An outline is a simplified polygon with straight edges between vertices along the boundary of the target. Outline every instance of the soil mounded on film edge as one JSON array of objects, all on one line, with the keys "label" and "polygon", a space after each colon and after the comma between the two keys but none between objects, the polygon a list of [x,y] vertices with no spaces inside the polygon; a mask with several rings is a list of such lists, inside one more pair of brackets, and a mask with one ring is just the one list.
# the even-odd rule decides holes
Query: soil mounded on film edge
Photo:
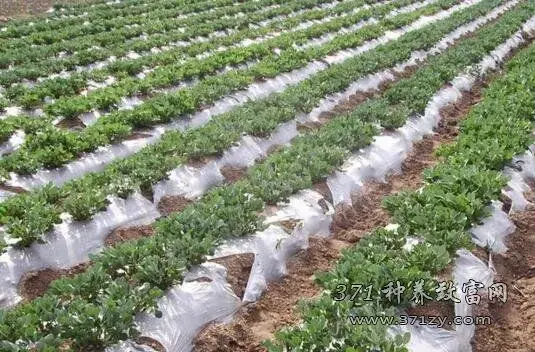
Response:
[{"label": "soil mounded on film edge", "polygon": [[157,206],[158,209],[162,216],[167,216],[173,213],[181,212],[183,210],[189,205],[193,202],[193,201],[183,196],[166,196],[162,197]]},{"label": "soil mounded on film edge", "polygon": [[[311,238],[309,249],[292,258],[288,265],[289,275],[278,282],[270,284],[264,296],[261,300],[242,309],[232,323],[228,325],[209,324],[196,340],[196,351],[224,351],[232,349],[247,351],[263,350],[259,342],[270,337],[279,327],[300,321],[294,308],[300,299],[315,297],[322,290],[313,283],[314,272],[329,270],[337,259],[341,249],[356,241],[366,232],[387,222],[376,214],[381,214],[380,201],[386,195],[402,189],[413,188],[421,185],[421,170],[433,163],[432,152],[437,144],[449,142],[457,133],[456,121],[479,99],[479,86],[473,91],[465,94],[461,101],[443,110],[443,117],[436,134],[417,143],[402,166],[403,174],[389,177],[386,182],[366,185],[367,192],[363,195],[357,195],[355,200],[367,198],[368,205],[359,209],[357,203],[357,210],[353,215],[364,220],[360,222],[342,223],[341,229],[336,229],[340,222],[335,222],[335,235],[333,239]],[[35,292],[33,298],[43,294],[50,282],[58,278],[70,275],[70,271],[80,272],[84,270],[84,266],[66,271],[57,271],[46,269],[37,273],[27,274],[33,278],[20,286],[29,285],[29,291]],[[229,279],[237,296],[242,295],[246,281],[246,265],[233,266],[241,270],[229,270],[229,277],[235,276],[237,280]],[[162,213],[181,210],[191,201],[179,196],[171,199],[163,199],[159,207]],[[150,230],[142,228],[133,229],[134,237],[150,235]],[[324,185],[318,184],[316,188],[331,198]],[[362,229],[361,222],[369,222],[368,226]],[[346,236],[351,231],[358,236]],[[285,281],[298,284],[289,286]],[[369,214],[375,215],[366,220]],[[124,236],[119,236],[118,243]],[[128,233],[124,237],[131,238]],[[27,294],[31,300],[32,294]]]},{"label": "soil mounded on film edge", "polygon": [[70,130],[83,130],[86,126],[80,118],[76,117],[70,117],[68,118],[64,118],[59,121],[56,125],[57,128],[60,128]]},{"label": "soil mounded on film edge", "polygon": [[121,242],[139,239],[143,237],[148,237],[154,235],[154,228],[152,224],[147,225],[127,226],[118,227],[114,230],[106,237],[105,242],[105,246],[114,246]]},{"label": "soil mounded on film edge", "polygon": [[90,263],[83,263],[68,269],[52,269],[48,268],[39,271],[26,273],[21,279],[19,285],[18,290],[24,301],[30,301],[42,296],[46,292],[53,281],[62,278],[71,277],[86,270]]},{"label": "soil mounded on film edge", "polygon": [[246,175],[247,171],[247,167],[239,167],[225,166],[220,169],[221,173],[225,179],[227,183],[233,183],[238,181],[244,177]]},{"label": "soil mounded on film edge", "polygon": [[243,298],[255,257],[254,253],[245,253],[239,254],[231,255],[210,260],[212,262],[214,262],[223,266],[227,269],[227,281],[230,285],[234,293],[241,299]]}]

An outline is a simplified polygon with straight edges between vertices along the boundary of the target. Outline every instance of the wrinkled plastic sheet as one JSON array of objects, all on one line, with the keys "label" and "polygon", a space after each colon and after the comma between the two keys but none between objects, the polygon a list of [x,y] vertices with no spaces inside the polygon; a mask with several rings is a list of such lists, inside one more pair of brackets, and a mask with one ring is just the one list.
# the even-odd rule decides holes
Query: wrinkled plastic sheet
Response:
[{"label": "wrinkled plastic sheet", "polygon": [[17,149],[18,149],[18,147],[24,143],[25,138],[25,134],[23,130],[17,130],[9,139],[9,140],[1,144],[0,145],[0,156],[2,156],[10,153]]},{"label": "wrinkled plastic sheet", "polygon": [[[262,253],[258,248],[263,248],[268,254],[257,254],[244,299],[254,301],[261,295],[269,280],[279,277],[285,273],[285,262],[288,255],[282,255],[281,243],[289,243],[288,252],[292,253],[306,246],[306,236],[299,235],[301,231],[309,234],[311,230],[306,227],[311,222],[305,221],[305,227],[297,227],[297,234],[291,236],[292,241],[288,242],[286,232],[280,228],[271,226],[265,231],[256,236],[234,241],[234,247],[229,248],[227,243],[218,250],[219,256],[249,252]],[[420,133],[431,133],[433,126],[428,123],[424,123],[411,121],[401,133],[405,136],[410,136],[419,134],[411,131],[420,129]],[[392,170],[392,163],[386,164],[382,161],[378,162],[372,158],[368,159],[371,169],[375,165],[374,173],[375,177],[384,179],[384,175]],[[358,82],[367,89],[376,89],[380,82],[391,78],[388,74],[382,72],[382,75],[362,80]],[[248,165],[261,154],[261,148],[249,148],[249,150],[257,150],[257,153],[238,153],[234,155],[252,155],[252,157],[246,157],[242,166]],[[294,206],[285,209],[283,213],[293,209],[294,215],[285,215],[287,219],[299,218],[296,210],[300,207]],[[457,85],[463,89],[470,89],[470,82],[458,78]],[[219,173],[218,169],[209,164],[205,169],[209,167],[214,176]],[[279,247],[279,251],[276,255],[269,252],[268,248]],[[309,201],[309,205],[314,203],[318,212],[317,204],[322,198],[317,194],[318,198],[315,203]],[[324,225],[330,223],[331,219],[321,221]],[[397,161],[394,168],[399,168],[401,161]],[[284,221],[279,213],[277,221]],[[322,232],[329,233],[328,225]],[[252,144],[241,141],[243,146]],[[270,223],[273,219],[268,218],[265,222]],[[219,180],[220,176],[209,178]],[[316,222],[313,227],[317,229],[318,224]],[[159,193],[167,194],[168,190]],[[460,93],[454,95],[457,99]],[[399,154],[396,159],[402,159]],[[314,111],[307,119],[314,115]],[[242,146],[237,146],[238,151]],[[405,142],[407,146],[411,142]],[[178,184],[175,179],[174,185]],[[266,264],[261,265],[262,261]]]},{"label": "wrinkled plastic sheet", "polygon": [[333,64],[340,63],[351,57],[355,56],[372,49],[378,46],[397,39],[408,32],[420,29],[427,25],[448,17],[456,12],[481,2],[481,0],[467,0],[448,9],[429,16],[423,16],[414,22],[402,28],[394,30],[388,31],[382,36],[376,39],[372,40],[357,48],[343,50],[325,58],[324,61]]},{"label": "wrinkled plastic sheet", "polygon": [[[237,311],[241,305],[241,301],[234,293],[226,280],[226,269],[221,265],[214,263],[206,263],[193,269],[185,278],[183,284],[172,289],[159,301],[159,306],[165,318],[157,318],[152,314],[141,314],[136,321],[143,335],[157,340],[169,351],[191,350],[193,338],[204,325],[212,321],[219,322],[228,322],[233,313]],[[211,282],[201,281],[195,281],[200,278],[208,278]]]},{"label": "wrinkled plastic sheet", "polygon": [[[254,253],[254,261],[244,295],[243,301],[236,297],[226,280],[226,269],[218,264],[208,262],[194,268],[187,275],[183,283],[172,288],[158,303],[158,308],[163,314],[161,319],[149,314],[141,314],[135,319],[142,335],[155,339],[163,345],[167,351],[190,351],[193,347],[193,339],[201,328],[209,322],[229,322],[236,311],[246,302],[256,301],[265,289],[268,282],[286,275],[286,263],[289,257],[308,246],[308,236],[322,234],[328,236],[334,210],[330,205],[321,203],[322,196],[312,191],[304,191],[292,197],[288,203],[266,219],[267,228],[248,237],[228,241],[219,247],[212,258],[224,257],[235,254]],[[276,224],[287,219],[298,220],[298,224],[291,234]],[[133,342],[126,342],[109,349],[107,351],[135,351]],[[209,283],[204,280],[195,281],[200,278],[210,278]]]},{"label": "wrinkled plastic sheet", "polygon": [[390,12],[386,17],[387,18],[391,18],[401,14],[408,13],[427,6],[429,5],[437,2],[437,0],[425,0],[425,1],[414,3],[401,8],[395,9]]},{"label": "wrinkled plastic sheet", "polygon": [[158,183],[153,187],[154,193],[154,199],[156,203],[164,196],[180,195],[190,199],[194,199],[200,196],[213,186],[221,183],[225,180],[220,170],[225,167],[235,167],[239,168],[250,167],[257,160],[266,156],[270,149],[275,146],[281,146],[288,143],[299,134],[295,120],[292,120],[279,126],[271,135],[269,138],[263,138],[248,136],[244,136],[236,145],[225,151],[222,157],[208,163],[201,168],[197,168],[187,165],[182,166],[176,169],[171,172],[168,179]]},{"label": "wrinkled plastic sheet", "polygon": [[516,157],[511,165],[505,168],[504,173],[509,179],[507,187],[501,192],[511,200],[511,206],[510,210],[511,212],[524,210],[531,203],[525,198],[524,193],[530,190],[528,183],[528,181],[535,178],[535,157],[533,152],[535,149],[535,143],[523,155]]},{"label": "wrinkled plastic sheet", "polygon": [[456,101],[462,96],[462,92],[469,89],[474,82],[474,78],[469,76],[462,76],[454,80],[451,86],[442,89],[434,96],[426,107],[424,115],[411,118],[406,124],[392,133],[375,137],[374,142],[368,147],[356,153],[343,165],[342,169],[327,179],[327,184],[332,194],[334,205],[351,203],[351,194],[360,192],[365,182],[373,180],[384,182],[386,174],[397,173],[401,172],[401,164],[411,150],[413,143],[421,139],[424,135],[432,133],[434,128],[440,120],[440,109]]},{"label": "wrinkled plastic sheet", "polygon": [[[308,239],[311,235],[326,236],[330,235],[330,227],[334,213],[334,208],[319,193],[309,190],[305,190],[290,198],[289,202],[272,215],[266,218],[265,224],[270,226],[265,230],[258,232],[254,235],[227,242],[217,249],[214,257],[220,257],[242,253],[255,253],[255,259],[245,292],[243,300],[247,302],[254,302],[260,297],[269,282],[286,275],[286,263],[289,258],[298,251],[308,246]],[[296,221],[297,225],[290,235],[278,224],[288,220]]]},{"label": "wrinkled plastic sheet", "polygon": [[[389,333],[393,336],[398,334],[411,333],[410,340],[407,346],[410,352],[426,352],[430,351],[449,352],[472,352],[471,340],[475,331],[475,325],[464,324],[455,326],[453,330],[448,330],[434,326],[414,324],[415,325],[404,325],[394,326],[389,329]],[[495,271],[491,263],[485,263],[470,252],[464,249],[456,251],[457,256],[453,271],[453,280],[456,286],[456,291],[455,295],[459,298],[460,302],[455,304],[454,312],[456,316],[463,317],[472,316],[472,306],[466,302],[466,294],[462,290],[462,285],[472,280],[482,283],[486,287],[490,286],[493,282]]]},{"label": "wrinkled plastic sheet", "polygon": [[[318,229],[323,228],[324,233],[328,234],[330,222],[333,218],[329,214],[332,210],[332,205],[325,202],[321,205],[322,196],[315,194],[316,200],[311,192],[307,197],[303,197],[304,192],[300,196],[291,200],[289,206],[281,209],[277,215],[266,220],[268,224],[272,221],[277,222],[287,219],[306,218],[305,214],[298,215],[298,213],[307,207],[297,203],[307,201],[309,214],[313,214],[312,209],[325,215],[320,222],[304,221],[298,224],[290,238],[282,228],[274,225],[250,238],[237,240],[231,245],[227,244],[219,249],[219,255],[228,255],[232,253],[255,253],[255,260],[246,290],[244,301],[254,301],[260,296],[269,281],[285,274],[285,263],[288,257],[300,249],[306,248],[309,233],[321,233]],[[461,96],[462,91],[470,89],[474,81],[473,77],[465,75],[453,80],[453,89],[441,91],[432,101],[426,112],[426,116],[414,118],[398,131],[400,138],[396,139],[391,136],[383,136],[381,146],[384,151],[397,150],[395,157],[398,161],[385,162],[380,153],[373,154],[373,146],[368,151],[367,170],[372,177],[378,179],[384,178],[385,174],[399,168],[400,164],[399,160],[404,158],[412,143],[420,138],[424,134],[430,133],[440,117],[438,113],[443,106],[457,100]],[[488,270],[487,266],[481,266],[479,262],[470,264],[481,270]],[[425,345],[422,341],[413,340],[413,344],[418,345],[418,343]],[[439,335],[449,335],[438,330]],[[413,239],[412,245],[416,244],[418,239]],[[458,337],[453,343],[460,343]],[[465,272],[470,268],[463,266]],[[481,278],[481,271],[476,276]],[[426,331],[420,331],[422,335]]]},{"label": "wrinkled plastic sheet", "polygon": [[[16,288],[21,278],[25,273],[46,268],[67,268],[87,260],[89,254],[98,252],[104,245],[105,237],[114,229],[121,226],[131,226],[152,221],[161,215],[157,210],[157,205],[163,196],[181,195],[193,199],[203,194],[211,187],[225,181],[219,169],[225,166],[251,166],[256,158],[265,156],[271,147],[286,144],[298,134],[295,120],[282,125],[270,136],[266,138],[244,137],[241,143],[231,148],[219,159],[199,169],[187,166],[175,169],[171,174],[170,178],[155,185],[154,190],[154,201],[150,202],[138,193],[123,200],[111,196],[111,204],[105,212],[98,213],[92,220],[85,222],[72,222],[67,214],[63,214],[63,221],[50,233],[46,235],[47,244],[33,245],[29,250],[23,251],[11,248],[6,256],[0,257],[0,273],[4,273],[5,279],[0,286],[2,292],[0,296],[0,306],[10,306],[20,301]],[[12,193],[5,191],[0,196],[8,197]],[[59,254],[52,257],[46,255],[52,251]],[[246,154],[250,158],[243,158]]]},{"label": "wrinkled plastic sheet", "polygon": [[502,209],[502,203],[498,201],[494,201],[490,207],[490,216],[486,218],[482,224],[475,226],[469,231],[475,244],[481,247],[489,249],[497,253],[504,253],[507,249],[505,242],[506,235],[507,236],[515,231],[515,227],[507,215]]},{"label": "wrinkled plastic sheet", "polygon": [[[464,91],[469,91],[475,82],[476,77],[470,74],[463,74],[452,80],[451,85],[442,89],[434,95],[426,107],[423,116],[416,116],[412,118],[402,127],[391,134],[376,136],[371,146],[354,154],[335,175],[328,178],[327,183],[333,196],[334,206],[343,203],[349,204],[353,193],[359,192],[366,181],[374,180],[383,181],[386,174],[400,172],[401,164],[411,149],[413,142],[420,140],[425,134],[430,134],[437,125],[440,119],[440,110],[446,106],[455,102],[460,99]],[[498,46],[477,65],[479,75],[483,75],[490,70],[496,69],[512,50],[527,42],[522,33],[533,33],[535,29],[535,23],[533,17],[517,32],[504,43]],[[528,167],[526,172],[533,171]]]}]

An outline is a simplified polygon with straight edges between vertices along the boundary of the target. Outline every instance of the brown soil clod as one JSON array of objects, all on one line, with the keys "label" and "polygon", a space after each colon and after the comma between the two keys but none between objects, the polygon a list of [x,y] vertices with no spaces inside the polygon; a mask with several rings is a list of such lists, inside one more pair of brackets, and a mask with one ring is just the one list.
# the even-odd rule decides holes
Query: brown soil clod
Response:
[{"label": "brown soil clod", "polygon": [[135,341],[137,344],[144,345],[151,347],[153,349],[158,352],[166,352],[165,348],[161,343],[156,340],[149,337],[143,336],[141,336],[137,338],[136,337]]},{"label": "brown soil clod", "polygon": [[162,197],[158,204],[158,209],[163,216],[167,216],[172,213],[179,212],[185,209],[188,205],[192,203],[193,201],[183,196],[166,196]]},{"label": "brown soil clod", "polygon": [[224,266],[227,270],[227,281],[231,286],[234,293],[241,299],[243,298],[255,257],[254,253],[245,253],[243,254],[237,254],[214,259],[211,261]]},{"label": "brown soil clod", "polygon": [[154,229],[152,225],[138,225],[140,226],[135,226],[119,227],[114,230],[106,237],[105,242],[106,246],[114,246],[121,242],[128,241],[150,236],[154,235]]},{"label": "brown soil clod", "polygon": [[355,93],[335,107],[330,113],[335,115],[345,113],[350,111],[354,109],[358,105],[362,104],[371,97],[375,96],[378,92],[385,88],[391,83],[385,81],[379,88],[379,90],[374,90],[367,92],[362,92],[360,91]]},{"label": "brown soil clod", "polygon": [[0,190],[3,190],[9,192],[17,193],[19,194],[28,192],[28,190],[22,187],[16,186],[12,186],[4,184],[0,184]]},{"label": "brown soil clod", "polygon": [[71,277],[76,274],[83,272],[89,265],[89,263],[83,263],[68,269],[53,269],[47,268],[39,271],[26,273],[21,279],[18,289],[19,293],[25,301],[30,301],[42,296],[48,289],[53,281],[65,277]]},{"label": "brown soil clod", "polygon": [[347,242],[354,243],[361,239],[371,229],[388,224],[388,216],[381,206],[381,201],[382,195],[386,193],[379,190],[383,189],[385,191],[389,188],[387,184],[375,183],[366,185],[366,192],[354,202],[354,206],[342,205],[337,207],[331,228],[336,238]]},{"label": "brown soil clod", "polygon": [[152,137],[152,134],[140,132],[134,132],[132,133],[123,140],[132,140],[143,139]]},{"label": "brown soil clod", "polygon": [[[333,202],[333,197],[330,189],[327,183],[327,182],[326,183],[325,181],[314,184],[313,189],[317,192],[323,196],[326,201],[332,204]],[[326,210],[323,205],[321,205],[324,210],[326,211]]]},{"label": "brown soil clod", "polygon": [[[410,316],[417,316],[418,318],[415,324],[419,324],[423,320],[426,324],[435,325],[438,323],[434,317],[447,318],[447,322],[452,322],[455,315],[454,309],[454,305],[453,301],[437,301],[434,300],[430,301],[426,301],[424,305],[415,305],[408,308],[406,313]],[[446,324],[441,327],[450,330],[454,330],[454,325],[450,324]]]},{"label": "brown soil clod", "polygon": [[220,169],[221,173],[225,179],[228,183],[233,183],[238,181],[243,178],[246,174],[247,172],[247,168],[245,167],[239,167],[225,166]]},{"label": "brown soil clod", "polygon": [[297,128],[298,132],[306,133],[307,132],[318,128],[322,126],[321,125],[319,122],[298,122],[297,124]]},{"label": "brown soil clod", "polygon": [[353,206],[349,204],[343,203],[335,206],[335,212],[331,226],[331,230],[334,232],[338,232],[349,229],[353,226],[360,220],[356,218],[357,212]]},{"label": "brown soil clod", "polygon": [[278,224],[282,226],[288,233],[292,233],[299,223],[300,222],[294,219],[290,219],[288,220],[280,221]]},{"label": "brown soil clod", "polygon": [[69,118],[64,118],[57,123],[56,127],[64,129],[73,130],[81,130],[85,128],[86,126],[80,118],[76,117],[71,117]]},{"label": "brown soil clod", "polygon": [[60,278],[61,278],[62,274],[61,270],[47,269],[40,270],[42,271],[28,273],[24,275],[19,284],[19,294],[27,300],[32,300],[43,295],[49,287],[51,282]]},{"label": "brown soil clod", "polygon": [[319,199],[317,203],[321,208],[324,214],[327,214],[330,210],[330,206],[328,202],[324,199]]},{"label": "brown soil clod", "polygon": [[140,189],[141,195],[151,202],[154,202],[154,192],[152,186],[148,186],[150,187],[140,187]]},{"label": "brown soil clod", "polygon": [[210,162],[216,160],[216,156],[205,156],[201,157],[193,157],[188,160],[188,165],[195,168],[200,168],[204,166]]},{"label": "brown soil clod", "polygon": [[512,205],[512,200],[508,197],[503,194],[500,195],[500,200],[502,203],[502,209],[505,213],[509,213],[511,209]]}]

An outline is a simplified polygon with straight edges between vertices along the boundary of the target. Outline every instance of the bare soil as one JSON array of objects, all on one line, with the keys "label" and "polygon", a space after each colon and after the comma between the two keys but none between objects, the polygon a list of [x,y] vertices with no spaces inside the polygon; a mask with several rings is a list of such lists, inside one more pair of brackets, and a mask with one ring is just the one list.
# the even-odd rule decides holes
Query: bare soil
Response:
[{"label": "bare soil", "polygon": [[2,190],[15,193],[26,193],[29,191],[25,189],[26,188],[16,186],[12,186],[4,184],[0,184],[0,190]]},{"label": "bare soil", "polygon": [[0,23],[8,21],[11,18],[17,18],[26,17],[33,15],[42,14],[51,8],[55,4],[63,4],[68,3],[72,4],[87,3],[93,0],[68,0],[64,1],[54,0],[0,0]]},{"label": "bare soil", "polygon": [[[416,305],[407,309],[407,315],[412,316],[424,317],[424,321],[428,324],[436,325],[436,320],[430,320],[430,317],[446,317],[448,322],[452,322],[455,314],[454,311],[454,303],[451,301],[431,301],[426,301],[424,305]],[[445,329],[452,330],[454,326],[446,323],[443,327]]]},{"label": "bare soil", "polygon": [[85,128],[86,126],[80,118],[76,117],[71,117],[73,118],[64,118],[56,124],[56,127],[64,129],[73,130],[81,130]]},{"label": "bare soil", "polygon": [[136,339],[135,342],[139,344],[148,346],[158,352],[165,352],[166,350],[164,346],[160,343],[152,338],[141,336]]},{"label": "bare soil", "polygon": [[226,182],[231,183],[237,182],[245,176],[247,172],[247,168],[245,167],[241,168],[237,167],[225,166],[220,169],[221,174],[225,177]]},{"label": "bare soil", "polygon": [[[381,201],[384,196],[405,189],[414,189],[422,185],[421,174],[422,170],[436,162],[433,152],[437,145],[450,142],[457,134],[457,122],[480,98],[478,86],[472,93],[466,93],[460,102],[443,110],[443,118],[435,134],[415,144],[414,148],[402,166],[402,174],[389,176],[386,183],[369,183],[364,194],[355,195],[353,208],[337,209],[333,227],[334,239],[311,238],[308,250],[299,253],[291,259],[288,265],[289,274],[278,282],[271,283],[264,295],[258,302],[244,307],[230,324],[226,325],[209,324],[199,335],[196,341],[196,351],[255,351],[262,350],[261,341],[270,338],[276,330],[285,325],[298,323],[299,315],[295,307],[299,300],[316,297],[322,290],[313,281],[314,273],[329,270],[339,257],[341,249],[349,246],[375,227],[385,225],[388,221],[388,217],[381,207]],[[86,266],[80,266],[69,270],[46,270],[29,274],[21,281],[20,290],[23,296],[29,300],[42,295],[53,280],[83,271]],[[253,259],[251,254],[238,257],[224,258],[218,261],[228,269],[229,281],[238,297],[243,297]],[[113,245],[122,241],[151,235],[153,231],[151,225],[116,229],[108,238],[107,245]],[[179,196],[162,198],[158,206],[163,215],[180,211],[190,204],[191,200]],[[319,183],[314,187],[323,194],[330,195],[325,183]],[[435,308],[431,307],[426,310],[433,313]],[[290,230],[295,224],[288,224]]]},{"label": "bare soil", "polygon": [[[329,270],[339,257],[341,249],[349,246],[375,227],[385,225],[388,221],[388,217],[381,208],[381,201],[384,196],[405,189],[414,189],[422,185],[421,172],[437,161],[432,154],[437,145],[450,142],[457,134],[457,122],[480,98],[478,86],[472,93],[466,93],[458,104],[443,110],[443,118],[435,134],[417,143],[402,167],[402,174],[388,177],[386,183],[371,183],[366,185],[364,194],[354,195],[354,208],[338,209],[333,227],[334,237],[329,239],[319,238],[311,238],[309,248],[290,259],[288,266],[288,275],[277,282],[271,283],[260,300],[241,309],[233,321],[228,325],[210,324],[197,336],[195,351],[255,351],[262,350],[261,341],[270,338],[276,330],[283,326],[299,322],[299,315],[295,307],[300,300],[313,298],[321,292],[321,288],[316,285],[313,279],[315,273]],[[229,268],[229,279],[238,296],[242,295],[247,281],[251,262],[244,258],[230,258],[224,265]],[[191,201],[182,197],[164,197],[158,206],[164,215],[184,209]],[[149,229],[119,230],[112,242],[151,234]],[[63,276],[49,273],[38,274],[36,281],[47,287],[51,280]],[[353,99],[353,105],[364,101],[367,97],[358,96]],[[318,184],[315,188],[328,194],[325,184]],[[342,108],[349,109],[352,103]],[[207,160],[197,161],[204,164]]]},{"label": "bare soil", "polygon": [[52,282],[53,281],[61,278],[73,276],[84,271],[91,263],[84,263],[68,269],[50,269],[48,268],[40,271],[27,273],[23,276],[19,284],[19,294],[23,297],[24,301],[30,301],[43,295],[47,290]]},{"label": "bare soil", "polygon": [[506,283],[508,297],[506,302],[483,300],[480,305],[475,306],[475,316],[491,316],[491,325],[476,325],[476,332],[473,341],[473,352],[502,351],[527,352],[535,351],[535,297],[535,211],[532,207],[526,211],[517,213],[510,216],[517,227],[515,232],[507,238],[508,251],[502,255],[493,255],[493,262],[497,272],[494,282],[501,282]]},{"label": "bare soil", "polygon": [[216,156],[204,156],[202,157],[193,157],[188,160],[188,165],[189,165],[196,168],[200,168],[204,166],[210,162],[216,160]]},{"label": "bare soil", "polygon": [[126,227],[120,227],[114,230],[109,234],[105,240],[106,246],[114,246],[121,242],[138,239],[144,237],[152,236],[154,232],[153,226],[149,224],[149,225],[130,226]]},{"label": "bare soil", "polygon": [[316,183],[313,188],[313,189],[324,197],[326,201],[327,201],[332,204],[333,200],[333,197],[331,192],[326,182],[319,182],[321,183]]},{"label": "bare soil", "polygon": [[163,216],[167,216],[172,213],[179,212],[186,208],[193,201],[183,196],[166,196],[161,198],[160,202],[158,204],[158,209]]},{"label": "bare soil", "polygon": [[227,281],[231,286],[234,293],[242,300],[244,294],[254,260],[255,257],[253,253],[240,254],[232,255],[211,260],[211,261],[222,265],[227,268]]},{"label": "bare soil", "polygon": [[126,136],[125,140],[132,140],[143,139],[148,138],[152,136],[152,134],[140,131],[138,131],[131,133],[127,138]]},{"label": "bare soil", "polygon": [[195,352],[220,351],[257,351],[262,350],[260,345],[261,341],[270,338],[275,330],[285,325],[298,322],[298,316],[293,309],[300,299],[314,297],[320,291],[312,279],[315,272],[328,270],[339,255],[340,250],[348,245],[335,239],[311,238],[309,248],[300,252],[288,261],[288,275],[279,281],[271,283],[260,301],[246,306],[237,314],[232,323],[227,325],[217,324],[209,324],[198,336],[195,347]]}]

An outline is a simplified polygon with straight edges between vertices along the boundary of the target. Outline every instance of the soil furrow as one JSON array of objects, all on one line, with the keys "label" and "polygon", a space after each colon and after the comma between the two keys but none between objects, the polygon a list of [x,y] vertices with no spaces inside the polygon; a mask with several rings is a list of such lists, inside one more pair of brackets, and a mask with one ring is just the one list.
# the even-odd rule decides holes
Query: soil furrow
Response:
[{"label": "soil furrow", "polygon": [[[527,352],[535,351],[535,341],[533,337],[535,333],[535,276],[535,208],[532,204],[524,211],[510,214],[510,218],[516,226],[516,231],[507,237],[506,242],[508,249],[505,254],[492,254],[492,261],[496,270],[495,282],[501,282],[507,284],[507,301],[503,303],[497,300],[489,301],[487,296],[474,309],[474,315],[491,317],[491,325],[477,325],[473,343],[473,352],[502,351]],[[531,191],[525,194],[527,200],[535,203],[535,183],[530,183]]]}]

